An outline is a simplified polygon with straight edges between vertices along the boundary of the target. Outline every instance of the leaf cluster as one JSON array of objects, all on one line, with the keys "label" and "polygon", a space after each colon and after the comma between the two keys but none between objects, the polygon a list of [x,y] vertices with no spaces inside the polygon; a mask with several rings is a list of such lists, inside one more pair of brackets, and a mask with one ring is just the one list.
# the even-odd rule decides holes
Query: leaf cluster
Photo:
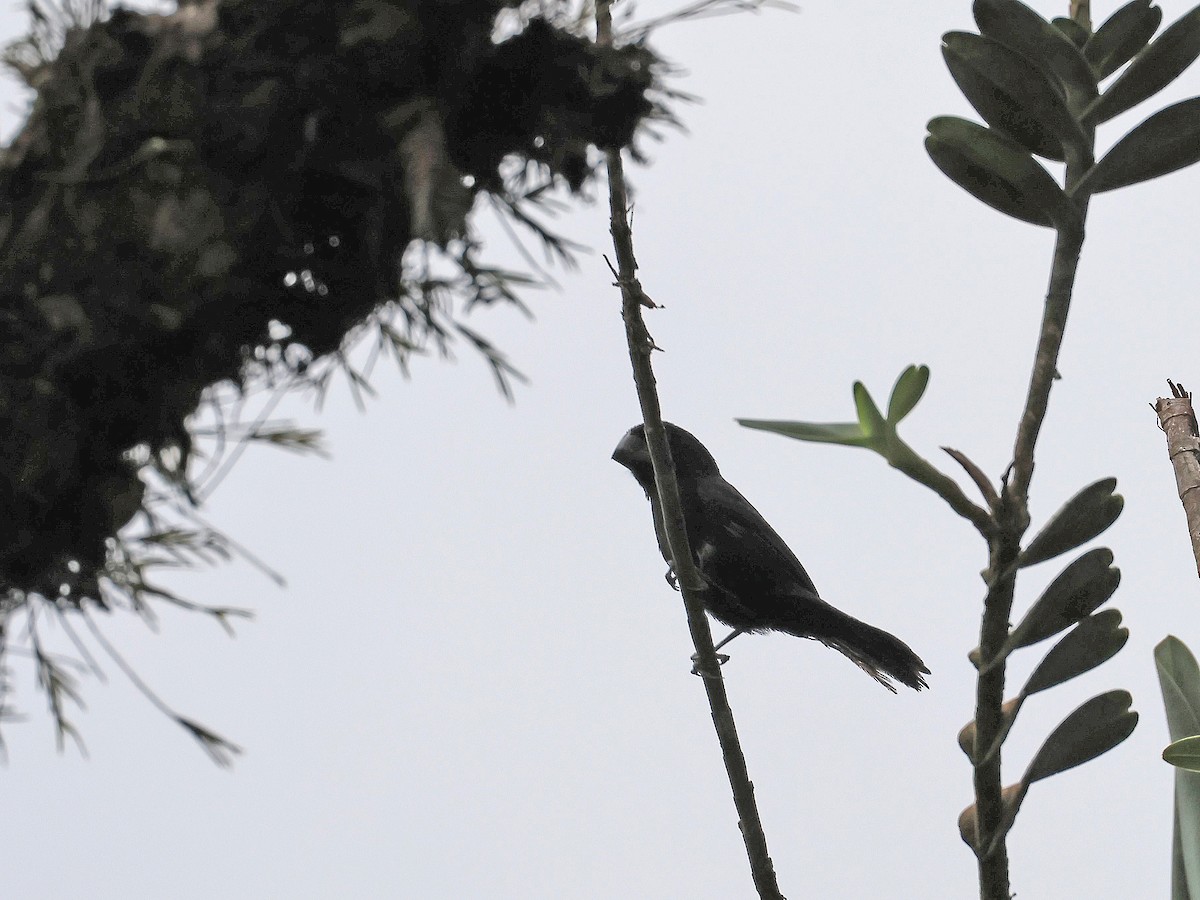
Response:
[{"label": "leaf cluster", "polygon": [[[1047,21],[1019,0],[976,0],[973,13],[980,33],[950,32],[943,37],[942,52],[953,79],[986,124],[980,125],[955,116],[940,116],[929,121],[926,148],[934,163],[957,184],[993,208],[1027,222],[1059,229],[1079,230],[1086,201],[1091,195],[1138,183],[1181,169],[1200,160],[1200,98],[1192,98],[1156,111],[1129,132],[1097,162],[1094,158],[1095,128],[1157,94],[1200,57],[1200,6],[1185,15],[1156,37],[1163,11],[1148,0],[1133,0],[1119,9],[1093,34],[1071,18]],[[1060,185],[1035,157],[1068,164],[1068,182]]]}]

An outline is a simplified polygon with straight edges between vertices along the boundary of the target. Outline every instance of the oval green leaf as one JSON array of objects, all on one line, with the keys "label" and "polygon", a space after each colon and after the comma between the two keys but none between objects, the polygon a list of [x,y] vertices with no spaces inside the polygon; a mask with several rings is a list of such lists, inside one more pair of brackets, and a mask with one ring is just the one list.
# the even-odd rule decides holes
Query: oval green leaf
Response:
[{"label": "oval green leaf", "polygon": [[894,426],[902,420],[914,409],[926,390],[930,376],[929,367],[911,365],[902,372],[893,389],[888,402],[887,422]]},{"label": "oval green leaf", "polygon": [[1052,558],[1075,548],[1102,533],[1116,520],[1123,508],[1123,498],[1115,493],[1116,478],[1106,478],[1087,487],[1066,502],[1026,547],[1017,561],[1020,567],[1030,566]]},{"label": "oval green leaf", "polygon": [[941,116],[930,121],[925,144],[932,161],[955,183],[993,208],[1024,221],[1048,227],[1076,224],[1078,217],[1074,207],[1058,185],[1024,148],[1008,137],[972,122],[954,116]]},{"label": "oval green leaf", "polygon": [[1050,24],[1055,26],[1071,42],[1082,51],[1087,41],[1093,34],[1073,19],[1069,19],[1065,16],[1061,16],[1050,20]]},{"label": "oval green leaf", "polygon": [[1084,619],[1056,644],[1032,673],[1021,692],[1022,696],[1028,696],[1065,682],[1094,668],[1111,658],[1123,648],[1129,636],[1128,628],[1120,627],[1121,615],[1118,610],[1108,609]]},{"label": "oval green leaf", "polygon": [[1052,86],[1046,74],[1022,55],[991,39],[967,32],[950,32],[943,36],[942,52],[948,68],[962,92],[987,123],[1015,140],[1029,151],[1052,160],[1064,161],[1063,142],[1082,145],[1084,138],[1066,105],[1061,93]]},{"label": "oval green leaf", "polygon": [[1018,0],[976,0],[973,7],[975,21],[983,35],[1001,43],[1026,57],[1036,65],[1055,75],[1062,84],[1072,108],[1079,109],[1096,97],[1097,85],[1093,71],[1072,41],[1028,6]]},{"label": "oval green leaf", "polygon": [[1120,571],[1111,565],[1114,556],[1108,548],[1095,548],[1076,559],[1050,584],[1011,633],[1005,645],[1009,651],[1031,645],[1059,633],[1089,615],[1110,598],[1120,581]]},{"label": "oval green leaf", "polygon": [[864,385],[860,382],[856,381],[853,386],[853,396],[861,430],[869,438],[881,437],[885,435],[887,430],[885,419]]},{"label": "oval green leaf", "polygon": [[1200,772],[1200,734],[1181,739],[1172,743],[1165,748],[1162,755],[1165,761],[1178,768],[1193,772]]},{"label": "oval green leaf", "polygon": [[1200,56],[1200,7],[1196,7],[1175,22],[1155,40],[1136,55],[1121,76],[1084,111],[1082,121],[1090,126],[1100,124],[1131,108],[1159,91],[1175,79]]},{"label": "oval green leaf", "polygon": [[1165,175],[1200,161],[1200,96],[1170,106],[1149,117],[1118,142],[1107,154],[1086,173],[1073,191],[1085,190],[1089,193],[1098,193],[1119,188]]},{"label": "oval green leaf", "polygon": [[1138,714],[1130,710],[1133,697],[1125,690],[1115,690],[1091,698],[1069,715],[1049,736],[1035,755],[1022,780],[1028,785],[1084,763],[1101,755],[1116,746],[1128,737],[1137,725]]},{"label": "oval green leaf", "polygon": [[1050,23],[1065,35],[1076,47],[1082,50],[1091,35],[1088,29],[1068,17],[1055,17]]},{"label": "oval green leaf", "polygon": [[1084,45],[1083,54],[1101,81],[1109,76],[1131,59],[1148,44],[1161,23],[1163,15],[1161,8],[1152,6],[1150,0],[1133,0],[1112,14]]}]

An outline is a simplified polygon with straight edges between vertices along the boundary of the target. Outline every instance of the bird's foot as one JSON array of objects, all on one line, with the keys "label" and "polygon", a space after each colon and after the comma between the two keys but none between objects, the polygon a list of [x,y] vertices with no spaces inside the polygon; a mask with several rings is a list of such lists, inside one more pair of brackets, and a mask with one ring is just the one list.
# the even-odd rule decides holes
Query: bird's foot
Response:
[{"label": "bird's foot", "polygon": [[[707,678],[720,678],[720,672],[700,669],[700,656],[698,653],[691,656],[691,660],[693,663],[691,674]],[[718,667],[725,664],[731,657],[727,654],[715,653]]]}]

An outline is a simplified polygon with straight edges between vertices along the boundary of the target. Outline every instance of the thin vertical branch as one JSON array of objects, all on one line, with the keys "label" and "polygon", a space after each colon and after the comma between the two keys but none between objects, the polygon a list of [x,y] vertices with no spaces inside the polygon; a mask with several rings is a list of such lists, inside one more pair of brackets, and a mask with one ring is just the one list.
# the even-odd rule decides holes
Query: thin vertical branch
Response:
[{"label": "thin vertical branch", "polygon": [[[710,627],[697,594],[705,585],[691,559],[674,468],[669,452],[650,359],[654,344],[642,317],[642,307],[654,307],[636,278],[637,267],[628,216],[628,196],[620,151],[613,150],[606,153],[610,207],[610,225],[617,262],[617,274],[630,357],[662,510],[663,523],[673,562],[673,568],[684,599],[688,623],[697,656],[697,670],[701,674],[732,792],[755,886],[762,900],[783,900],[769,853],[751,782],[713,645]],[[599,0],[596,5],[597,41],[603,45],[613,40],[610,0]]]},{"label": "thin vertical branch", "polygon": [[[976,689],[974,781],[977,817],[977,852],[981,900],[1009,900],[1011,893],[1006,834],[1011,825],[1003,794],[1000,742],[1004,727],[1003,711],[1006,671],[1003,647],[1008,636],[1022,536],[1030,525],[1028,499],[1035,463],[1036,444],[1047,413],[1051,388],[1059,375],[1057,367],[1071,303],[1085,233],[1084,226],[1091,193],[1085,190],[1072,195],[1077,216],[1075,223],[1059,223],[1042,320],[1025,404],[1015,435],[1012,468],[995,512],[996,532],[989,537],[988,588],[980,630],[980,671]],[[1087,129],[1087,145],[1069,148],[1064,183],[1070,191],[1093,163],[1094,130]],[[1072,2],[1071,17],[1090,31],[1090,14],[1087,2]]]},{"label": "thin vertical branch", "polygon": [[977,678],[973,783],[975,798],[977,830],[974,841],[982,900],[1010,900],[1009,866],[1006,843],[1003,839],[1006,819],[1002,786],[1001,747],[997,740],[1004,727],[1003,710],[1005,682],[1005,662],[999,655],[1008,635],[1009,619],[1015,593],[1015,567],[1010,564],[1019,551],[1019,536],[1014,540],[1002,531],[989,540],[988,592],[985,600],[980,635],[980,672]]},{"label": "thin vertical branch", "polygon": [[[973,774],[977,819],[976,849],[982,900],[1010,900],[1011,894],[1006,835],[1012,820],[1006,813],[1002,782],[1001,751],[998,741],[1004,726],[1003,708],[1007,664],[1002,651],[1009,629],[1021,540],[1030,523],[1028,500],[1034,465],[1036,445],[1047,412],[1052,383],[1059,377],[1057,367],[1085,234],[1083,224],[1090,198],[1086,191],[1074,195],[1078,221],[1059,225],[1039,336],[1027,396],[1014,441],[1012,468],[995,514],[997,530],[989,539],[988,588],[980,630],[980,674],[977,682],[975,720],[975,766]],[[1064,182],[1070,189],[1092,163],[1091,134],[1087,149],[1070,153]]]},{"label": "thin vertical branch", "polygon": [[980,674],[977,681],[975,719],[975,766],[973,774],[977,816],[976,849],[982,900],[1010,900],[1011,890],[1005,832],[1010,824],[1005,812],[1001,771],[1001,748],[995,743],[1002,730],[1006,667],[1002,649],[1007,638],[1015,590],[1016,564],[1022,537],[1029,524],[1028,491],[1033,471],[1036,442],[1047,411],[1051,386],[1054,381],[1082,243],[1083,229],[1067,232],[1060,229],[1026,403],[1020,420],[1015,441],[1012,473],[996,511],[997,531],[989,540],[988,588],[980,630]]},{"label": "thin vertical branch", "polygon": [[1004,496],[1013,507],[1014,525],[1020,525],[1021,531],[1028,527],[1027,499],[1033,472],[1035,446],[1047,411],[1050,391],[1057,374],[1057,363],[1065,329],[1084,236],[1083,228],[1059,231],[1055,247],[1051,275],[1026,403],[1020,421],[1014,445],[1012,477]]},{"label": "thin vertical branch", "polygon": [[1007,666],[1001,652],[1007,638],[1015,590],[1016,564],[1022,537],[1029,524],[1028,491],[1033,471],[1036,442],[1047,411],[1050,391],[1057,372],[1057,361],[1064,334],[1083,237],[1082,229],[1059,233],[1028,394],[1015,439],[1012,473],[996,511],[997,531],[989,538],[988,588],[980,630],[980,673],[976,685],[974,786],[977,821],[976,849],[982,900],[1009,900],[1011,890],[1005,832],[1010,825],[1004,807],[1000,747],[995,743],[1004,726],[1003,710]]}]

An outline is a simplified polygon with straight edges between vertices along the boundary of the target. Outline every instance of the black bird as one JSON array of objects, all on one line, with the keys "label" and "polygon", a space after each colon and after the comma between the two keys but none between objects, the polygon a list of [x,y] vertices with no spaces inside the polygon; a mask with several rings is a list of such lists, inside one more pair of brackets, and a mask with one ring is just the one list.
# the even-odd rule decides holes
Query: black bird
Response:
[{"label": "black bird", "polygon": [[[716,646],[723,645],[741,633],[782,632],[819,641],[841,652],[894,693],[893,678],[917,691],[928,686],[922,676],[930,671],[909,647],[893,635],[851,617],[822,600],[805,569],[786,544],[742,494],[722,478],[713,455],[691,433],[670,423],[664,423],[678,482],[688,537],[694,561],[707,586],[699,598],[709,613],[736,631]],[[660,506],[643,425],[634,426],[622,439],[611,457],[629,470],[650,498],[659,547],[670,566],[671,559],[662,524]]]}]

